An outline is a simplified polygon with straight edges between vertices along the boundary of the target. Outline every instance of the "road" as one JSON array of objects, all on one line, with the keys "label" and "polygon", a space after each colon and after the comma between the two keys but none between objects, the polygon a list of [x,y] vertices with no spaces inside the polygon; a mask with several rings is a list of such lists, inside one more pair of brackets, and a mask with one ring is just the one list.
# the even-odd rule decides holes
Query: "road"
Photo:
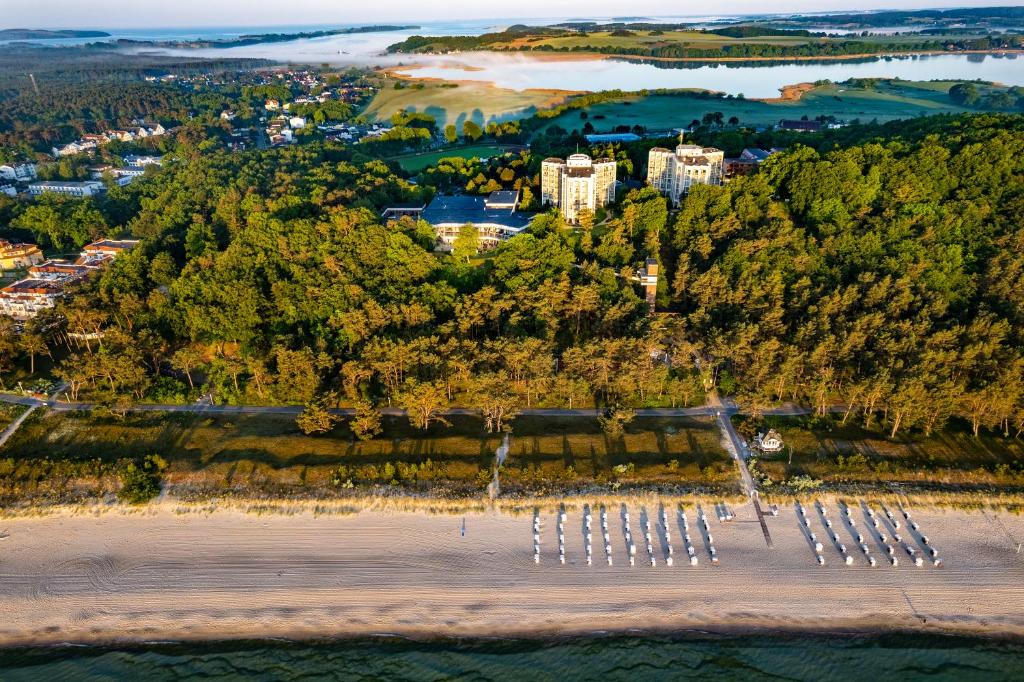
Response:
[{"label": "road", "polygon": [[[303,411],[303,406],[216,405],[192,403],[194,404],[136,404],[126,409],[133,412],[159,412],[217,414],[263,414],[298,415]],[[84,411],[96,408],[100,404],[91,402],[74,402],[57,400],[56,395],[46,399],[0,392],[0,402],[47,408],[57,411]],[[648,408],[634,410],[637,417],[659,418],[704,417],[715,416],[722,407],[710,403],[706,406],[685,408]],[[519,416],[554,417],[597,417],[603,414],[602,409],[527,408],[518,411]],[[811,409],[788,405],[763,412],[772,416],[799,416],[813,413]],[[448,416],[466,416],[479,415],[479,410],[467,408],[452,408],[445,411]],[[381,413],[390,416],[405,416],[405,411],[399,408],[381,408]],[[350,416],[356,413],[354,409],[342,408],[331,411],[342,416]],[[740,413],[734,406],[725,408],[730,415]]]}]

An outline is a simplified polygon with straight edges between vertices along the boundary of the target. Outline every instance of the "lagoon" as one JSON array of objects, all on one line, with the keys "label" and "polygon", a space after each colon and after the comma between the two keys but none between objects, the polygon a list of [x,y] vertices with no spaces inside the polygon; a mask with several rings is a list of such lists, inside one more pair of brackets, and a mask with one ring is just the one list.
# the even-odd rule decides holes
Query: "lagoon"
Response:
[{"label": "lagoon", "polygon": [[537,89],[584,91],[696,88],[755,98],[777,97],[782,86],[828,79],[837,82],[853,78],[894,78],[917,81],[942,80],[983,80],[1024,87],[1024,60],[1012,55],[938,55],[898,56],[851,60],[824,60],[780,62],[664,62],[612,58],[599,59],[565,56],[554,59],[522,54],[468,53],[454,57],[437,57],[417,68],[398,68],[396,72],[414,78],[483,81],[514,90]]}]

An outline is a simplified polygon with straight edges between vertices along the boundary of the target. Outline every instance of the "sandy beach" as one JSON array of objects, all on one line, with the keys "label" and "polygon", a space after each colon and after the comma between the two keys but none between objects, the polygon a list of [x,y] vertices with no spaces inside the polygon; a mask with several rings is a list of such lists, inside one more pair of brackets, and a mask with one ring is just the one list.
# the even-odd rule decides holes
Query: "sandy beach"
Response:
[{"label": "sandy beach", "polygon": [[[816,510],[808,506],[811,528],[822,541],[825,566],[821,566],[792,506],[765,520],[775,546],[769,549],[750,505],[733,508],[735,520],[721,523],[709,505],[704,505],[720,562],[713,566],[692,505],[686,511],[699,566],[688,564],[678,515],[667,507],[675,565],[666,566],[667,549],[654,505],[649,506],[656,566],[652,567],[641,537],[640,506],[629,508],[638,561],[629,567],[620,508],[609,508],[608,519],[614,566],[606,563],[597,512],[593,522],[593,566],[586,566],[581,511],[569,510],[565,526],[566,565],[559,565],[555,513],[542,513],[541,564],[534,564],[532,517],[484,513],[464,517],[376,511],[344,516],[261,516],[233,511],[175,514],[170,507],[133,513],[0,519],[0,645],[277,637],[303,638],[391,633],[420,637],[507,635],[537,636],[640,629],[761,630],[869,630],[882,628],[1024,635],[1024,554],[1016,554],[1016,543],[1024,538],[1024,518],[1000,513],[913,510],[913,517],[944,564],[915,567],[898,548],[899,567],[890,567],[876,537],[865,538],[879,566],[871,567],[834,504],[829,516],[855,562],[847,567]],[[858,507],[852,518],[867,537],[867,518]]]}]

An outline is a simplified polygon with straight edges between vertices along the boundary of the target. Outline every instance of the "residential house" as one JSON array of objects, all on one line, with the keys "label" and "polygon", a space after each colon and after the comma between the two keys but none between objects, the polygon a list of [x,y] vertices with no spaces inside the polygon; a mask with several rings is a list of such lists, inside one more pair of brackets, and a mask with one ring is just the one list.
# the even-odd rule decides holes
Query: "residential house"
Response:
[{"label": "residential house", "polygon": [[0,270],[5,272],[27,268],[43,261],[43,254],[41,250],[36,244],[22,243],[14,243],[4,239],[0,239]]}]

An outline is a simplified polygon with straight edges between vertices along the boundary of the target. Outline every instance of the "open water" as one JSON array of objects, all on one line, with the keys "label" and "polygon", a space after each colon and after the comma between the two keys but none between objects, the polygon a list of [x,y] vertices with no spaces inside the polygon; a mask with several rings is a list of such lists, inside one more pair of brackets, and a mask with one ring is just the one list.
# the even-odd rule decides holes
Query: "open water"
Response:
[{"label": "open water", "polygon": [[552,641],[480,640],[420,642],[391,638],[304,643],[271,641],[152,645],[126,648],[57,647],[0,651],[0,680],[7,682],[49,680],[298,680],[323,679],[356,680],[528,680],[532,682],[564,682],[568,680],[714,680],[718,682],[761,680],[806,680],[815,682],[865,680],[948,680],[958,682],[1020,680],[1024,674],[1024,642],[924,635],[720,636],[691,634],[683,636],[600,636]]}]

